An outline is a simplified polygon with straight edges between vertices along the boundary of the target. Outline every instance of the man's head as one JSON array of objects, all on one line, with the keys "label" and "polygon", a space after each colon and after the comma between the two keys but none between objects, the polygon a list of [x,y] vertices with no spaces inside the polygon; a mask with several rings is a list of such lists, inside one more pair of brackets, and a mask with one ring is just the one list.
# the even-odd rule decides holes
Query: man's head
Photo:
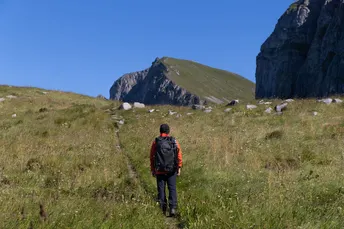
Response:
[{"label": "man's head", "polygon": [[166,124],[162,124],[160,127],[160,133],[163,134],[163,133],[168,134],[170,133],[170,127]]}]

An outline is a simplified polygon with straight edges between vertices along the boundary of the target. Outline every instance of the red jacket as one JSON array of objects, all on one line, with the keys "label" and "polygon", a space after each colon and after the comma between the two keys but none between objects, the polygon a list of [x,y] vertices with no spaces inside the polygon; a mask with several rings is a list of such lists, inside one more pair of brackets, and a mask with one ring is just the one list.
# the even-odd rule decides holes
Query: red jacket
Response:
[{"label": "red jacket", "polygon": [[[155,141],[153,141],[150,152],[150,162],[151,172],[155,172],[157,174],[164,174],[167,172],[158,172],[154,167],[154,159],[156,151],[156,145]],[[178,157],[178,168],[181,168],[182,166],[182,153],[181,148],[177,140],[176,142],[178,150],[177,159]],[[160,135],[162,137],[166,137],[170,135],[164,133]]]}]

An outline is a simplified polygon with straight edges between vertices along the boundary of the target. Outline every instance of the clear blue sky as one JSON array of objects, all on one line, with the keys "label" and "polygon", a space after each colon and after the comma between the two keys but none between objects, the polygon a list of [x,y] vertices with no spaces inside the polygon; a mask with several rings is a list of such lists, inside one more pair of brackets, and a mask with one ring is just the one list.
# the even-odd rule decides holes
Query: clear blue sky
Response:
[{"label": "clear blue sky", "polygon": [[167,56],[193,60],[208,65],[238,73],[255,82],[255,60],[261,45],[273,30],[277,20],[293,1],[289,0],[171,0],[15,0],[0,0],[0,83],[18,86],[31,86],[69,91],[95,96],[99,94],[109,96],[109,89],[114,81],[123,74],[147,68],[156,57]]}]

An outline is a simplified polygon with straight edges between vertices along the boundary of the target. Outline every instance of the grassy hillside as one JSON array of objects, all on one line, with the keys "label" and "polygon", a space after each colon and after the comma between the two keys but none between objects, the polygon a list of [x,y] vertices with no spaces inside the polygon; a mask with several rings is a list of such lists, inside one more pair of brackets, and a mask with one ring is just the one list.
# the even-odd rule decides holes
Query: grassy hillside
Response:
[{"label": "grassy hillside", "polygon": [[[28,88],[0,87],[0,98],[13,95],[18,97],[0,102],[0,219],[0,228],[141,228],[158,228],[163,222],[163,217],[159,217],[153,201],[145,195],[143,189],[129,177],[125,156],[119,152],[115,138],[113,122],[105,111],[110,108],[117,107],[117,104],[74,94],[50,91],[46,95],[42,89]],[[40,203],[47,215],[46,221],[40,215]],[[13,114],[18,116],[12,119]]]},{"label": "grassy hillside", "polygon": [[[183,107],[160,106],[154,108],[160,110],[152,113],[146,111],[152,107],[140,110],[118,111],[116,103],[68,93],[56,92],[43,93],[42,89],[0,87],[0,98],[12,94],[19,97],[0,102],[0,219],[0,228],[29,228],[30,224],[36,228],[176,228],[179,223],[185,228],[332,228],[344,228],[343,145],[344,128],[343,104],[326,105],[310,100],[297,101],[290,104],[287,111],[282,115],[265,114],[266,105],[259,105],[257,110],[247,111],[244,105],[234,107],[231,112],[225,114],[223,106],[216,106],[210,114]],[[155,180],[151,177],[149,169],[149,149],[161,123],[170,123],[173,135],[180,141],[184,158],[184,167],[178,181],[179,208],[180,216],[176,222],[168,222],[160,213],[154,200],[156,196]],[[125,118],[125,124],[119,128],[120,144],[116,139],[113,115]],[[40,203],[48,215],[46,221],[40,215]],[[168,110],[176,111],[183,116],[169,115]],[[318,116],[313,116],[314,111],[318,112]],[[14,113],[18,116],[11,118]]]},{"label": "grassy hillside", "polygon": [[228,100],[237,99],[249,101],[254,98],[252,90],[255,86],[255,84],[239,75],[226,71],[210,67],[191,61],[184,60],[166,57],[161,60],[169,70],[168,75],[171,80],[182,87],[186,89],[190,92],[204,98],[209,98],[214,97],[223,101]]}]

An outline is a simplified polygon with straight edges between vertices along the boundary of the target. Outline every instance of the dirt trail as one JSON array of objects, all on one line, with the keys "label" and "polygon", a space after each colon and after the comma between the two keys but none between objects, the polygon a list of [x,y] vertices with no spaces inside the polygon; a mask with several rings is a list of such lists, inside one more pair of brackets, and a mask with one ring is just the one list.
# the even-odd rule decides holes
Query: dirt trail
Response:
[{"label": "dirt trail", "polygon": [[[140,185],[143,189],[146,195],[148,195],[148,192],[143,183],[140,179],[136,170],[135,169],[135,168],[131,162],[131,160],[127,153],[125,152],[124,151],[121,144],[120,135],[120,128],[118,127],[116,127],[114,137],[115,135],[115,147],[120,151],[118,152],[122,153],[126,158],[128,173],[131,180],[132,178],[134,182]],[[165,221],[166,229],[178,229],[183,228],[181,225],[181,224],[177,218],[170,217],[166,217]]]}]

